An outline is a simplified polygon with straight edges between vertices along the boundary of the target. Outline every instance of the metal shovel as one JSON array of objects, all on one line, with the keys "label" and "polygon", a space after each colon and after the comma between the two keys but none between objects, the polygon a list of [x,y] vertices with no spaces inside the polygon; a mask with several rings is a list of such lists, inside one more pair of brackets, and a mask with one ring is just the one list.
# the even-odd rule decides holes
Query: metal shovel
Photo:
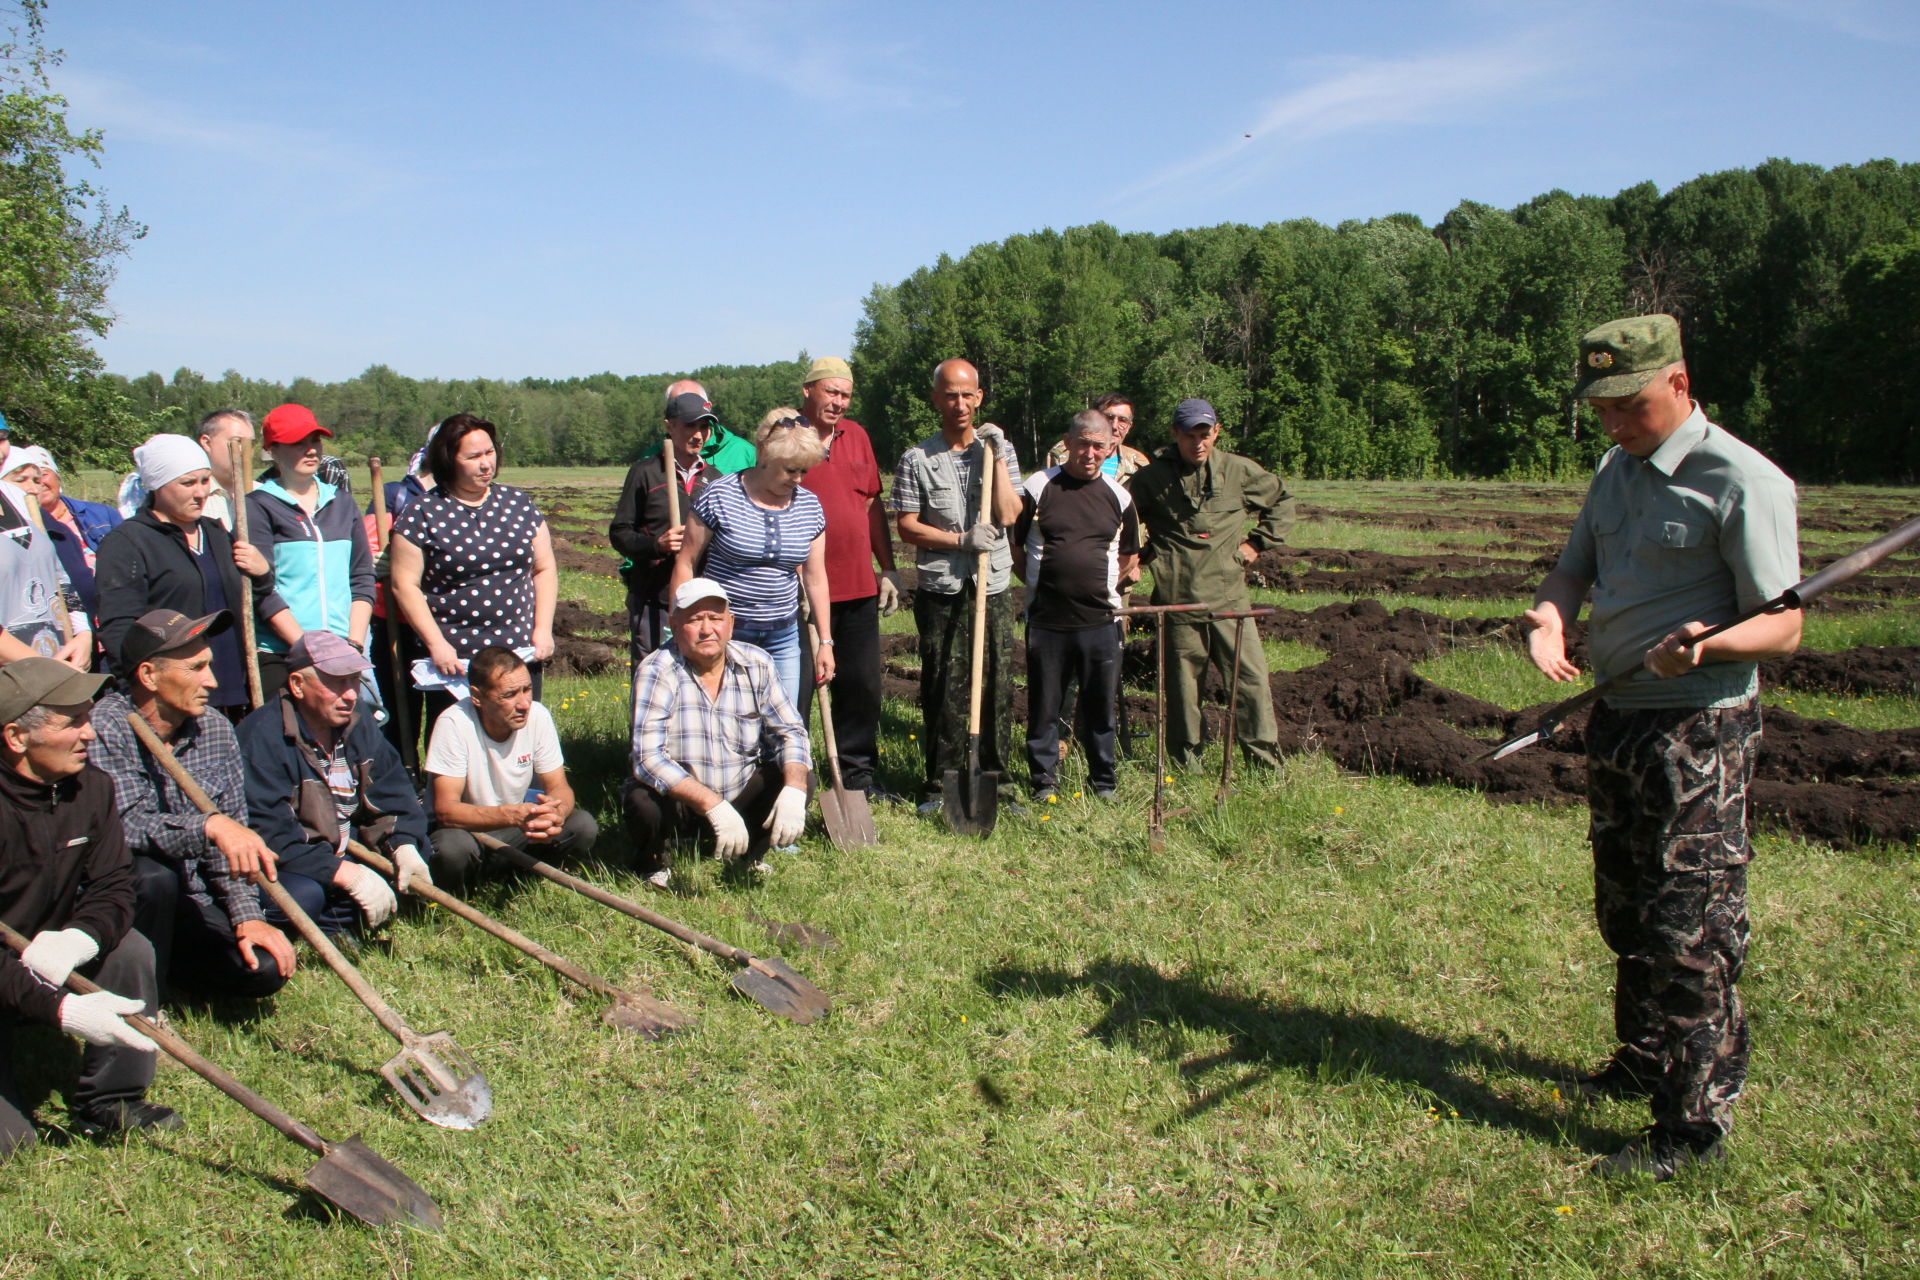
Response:
[{"label": "metal shovel", "polygon": [[730,982],[734,989],[774,1013],[800,1024],[811,1024],[831,1011],[830,997],[777,957],[759,957],[651,911],[630,900],[567,873],[482,833],[476,833],[476,839],[508,863],[586,896],[722,958],[743,966]]},{"label": "metal shovel", "polygon": [[[417,1184],[354,1137],[331,1143],[203,1057],[173,1031],[139,1015],[124,1015],[126,1021],[156,1042],[167,1053],[295,1143],[323,1158],[303,1175],[307,1186],[338,1209],[374,1227],[405,1221],[436,1232],[444,1223],[438,1206]],[[0,922],[0,939],[17,952],[24,950],[29,940]],[[65,982],[68,988],[83,995],[103,990],[98,985],[74,973]]]},{"label": "metal shovel", "polygon": [[[992,833],[997,821],[998,787],[1002,777],[998,771],[982,771],[980,764],[980,738],[983,696],[984,655],[988,617],[991,550],[978,553],[973,584],[975,593],[970,668],[967,769],[964,778],[957,769],[943,772],[942,810],[949,827],[958,834],[985,836]],[[980,524],[992,522],[993,456],[982,441],[979,473],[981,482]]]},{"label": "metal shovel", "polygon": [[[845,787],[839,760],[828,684],[816,688],[829,766],[831,788],[819,797],[823,821],[831,843],[842,851],[876,844],[878,837],[866,795],[850,791]],[[809,619],[808,628],[816,652],[818,648],[818,632]]]},{"label": "metal shovel", "polygon": [[[456,1129],[473,1129],[492,1113],[491,1089],[470,1056],[444,1031],[420,1036],[386,1003],[278,881],[257,874],[252,878],[376,1019],[402,1046],[402,1051],[380,1067],[380,1072],[411,1109],[433,1124]],[[210,816],[220,811],[138,712],[128,714],[128,722],[143,745],[202,813]]]}]

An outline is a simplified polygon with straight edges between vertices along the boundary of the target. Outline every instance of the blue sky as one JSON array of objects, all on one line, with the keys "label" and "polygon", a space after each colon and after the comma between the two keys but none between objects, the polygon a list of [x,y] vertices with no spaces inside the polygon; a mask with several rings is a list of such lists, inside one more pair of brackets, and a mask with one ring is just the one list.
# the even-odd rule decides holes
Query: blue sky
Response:
[{"label": "blue sky", "polygon": [[1468,0],[1146,4],[776,2],[280,4],[53,0],[47,39],[68,53],[54,77],[75,123],[106,131],[101,186],[152,229],[124,263],[112,297],[119,320],[101,348],[111,370],[340,379],[380,362],[417,378],[650,372],[845,351],[871,285],[1008,234],[1101,221],[1132,231],[1307,217],[1329,222],[1411,211],[1432,223],[1462,198],[1509,206],[1550,188],[1605,194],[1649,178],[1664,190],[1699,173],[1784,157],[1828,165],[1920,155],[1920,6],[1905,0]]}]

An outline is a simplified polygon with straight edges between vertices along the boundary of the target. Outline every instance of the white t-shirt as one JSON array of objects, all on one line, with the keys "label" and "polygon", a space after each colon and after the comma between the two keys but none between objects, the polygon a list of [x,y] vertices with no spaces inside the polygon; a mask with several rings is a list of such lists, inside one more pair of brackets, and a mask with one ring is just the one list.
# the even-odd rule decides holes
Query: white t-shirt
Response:
[{"label": "white t-shirt", "polygon": [[523,803],[537,775],[558,771],[564,766],[561,746],[549,710],[537,701],[532,704],[526,724],[504,741],[497,741],[487,734],[472,703],[462,701],[443,712],[435,723],[424,768],[434,775],[464,778],[463,802],[483,806]]}]

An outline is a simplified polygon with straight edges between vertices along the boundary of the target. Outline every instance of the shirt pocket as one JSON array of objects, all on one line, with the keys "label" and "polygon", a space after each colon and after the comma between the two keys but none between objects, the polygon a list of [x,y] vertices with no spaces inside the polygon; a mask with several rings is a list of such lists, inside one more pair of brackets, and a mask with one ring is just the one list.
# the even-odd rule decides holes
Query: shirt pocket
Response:
[{"label": "shirt pocket", "polygon": [[1664,512],[1647,519],[1639,530],[1641,570],[1646,581],[1655,587],[1671,589],[1702,583],[1711,579],[1718,570],[1717,529],[1705,516]]}]

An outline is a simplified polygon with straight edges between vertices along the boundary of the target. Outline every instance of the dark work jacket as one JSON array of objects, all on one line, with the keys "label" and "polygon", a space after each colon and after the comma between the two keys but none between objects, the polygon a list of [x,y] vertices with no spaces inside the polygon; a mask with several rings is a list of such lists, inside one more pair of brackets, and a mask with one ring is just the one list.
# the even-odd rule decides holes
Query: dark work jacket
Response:
[{"label": "dark work jacket", "polygon": [[[243,759],[250,824],[275,853],[282,869],[329,885],[338,867],[339,824],[333,795],[326,781],[327,758],[309,737],[291,696],[284,691],[244,718],[237,729]],[[353,818],[353,836],[362,843],[389,854],[400,845],[411,844],[425,853],[428,843],[428,823],[398,753],[362,709],[358,708],[345,731],[346,755],[359,786],[359,807]]]},{"label": "dark work jacket", "polygon": [[[42,930],[80,929],[97,942],[103,956],[119,944],[131,927],[135,903],[135,874],[116,806],[114,783],[108,775],[92,766],[51,785],[35,782],[0,764],[0,919],[30,939]],[[25,967],[11,947],[0,946],[0,1018],[56,1024],[63,991],[47,984]]]},{"label": "dark work jacket", "polygon": [[[672,527],[669,516],[664,454],[657,452],[631,465],[609,531],[610,542],[629,562],[621,568],[631,604],[663,604],[675,557],[659,548],[657,536]],[[679,508],[683,525],[694,501],[707,484],[724,474],[703,459],[702,468],[694,474],[692,492],[682,491]]]},{"label": "dark work jacket", "polygon": [[[121,665],[121,646],[128,628],[141,616],[154,609],[174,609],[191,618],[204,614],[204,585],[200,569],[180,527],[153,514],[150,503],[104,538],[97,550],[95,576],[99,600],[98,632],[113,669],[124,681],[129,674]],[[218,521],[203,517],[198,523],[209,553],[216,563],[228,601],[237,610],[242,597],[242,576],[232,559],[232,537]],[[254,580],[256,622],[270,617],[287,607],[272,590],[271,564],[267,576]]]}]

